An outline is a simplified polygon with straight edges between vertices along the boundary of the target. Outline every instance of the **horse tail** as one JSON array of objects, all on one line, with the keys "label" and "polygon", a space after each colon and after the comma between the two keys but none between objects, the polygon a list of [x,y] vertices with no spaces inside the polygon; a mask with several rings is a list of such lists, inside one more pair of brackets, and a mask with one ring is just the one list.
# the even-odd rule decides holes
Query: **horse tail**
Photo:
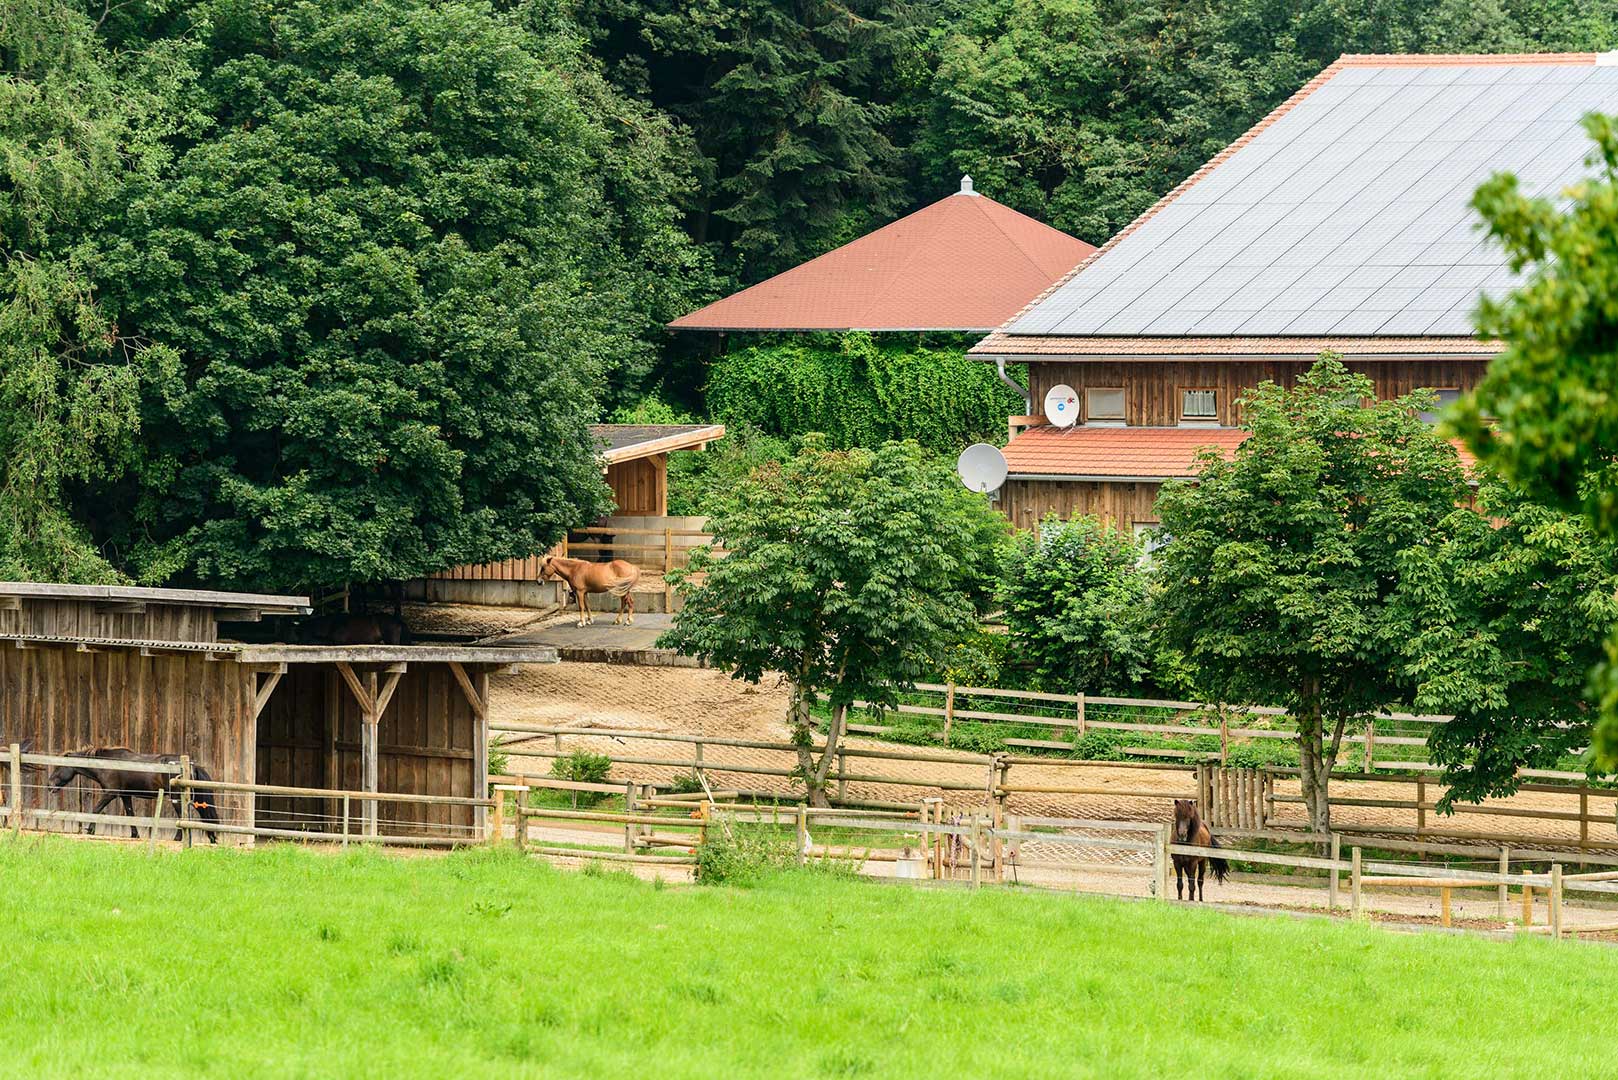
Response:
[{"label": "horse tail", "polygon": [[[1227,860],[1220,857],[1210,857],[1209,862],[1218,883],[1224,883],[1229,869]],[[1210,832],[1208,847],[1215,848],[1219,847],[1217,840]]]},{"label": "horse tail", "polygon": [[[187,794],[202,821],[217,825],[221,820],[217,811],[216,793],[208,790],[192,790]],[[192,764],[193,778],[210,783],[214,779],[205,768],[198,764]]]},{"label": "horse tail", "polygon": [[614,597],[621,598],[628,594],[639,579],[639,574],[616,579],[607,585],[607,592]]}]

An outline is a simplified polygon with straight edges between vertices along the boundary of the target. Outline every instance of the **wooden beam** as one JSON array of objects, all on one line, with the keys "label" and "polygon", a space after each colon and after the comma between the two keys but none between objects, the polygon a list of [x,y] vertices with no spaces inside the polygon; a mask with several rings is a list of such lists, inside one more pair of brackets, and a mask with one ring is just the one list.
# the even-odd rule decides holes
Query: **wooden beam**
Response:
[{"label": "wooden beam", "polygon": [[475,716],[481,721],[486,719],[487,714],[486,703],[478,694],[461,663],[451,661],[448,665],[463,693],[471,706]]},{"label": "wooden beam", "polygon": [[242,622],[261,622],[263,617],[262,609],[254,608],[215,608],[212,616],[217,621]]},{"label": "wooden beam", "polygon": [[378,719],[385,712],[397,687],[402,676],[405,665],[395,665],[402,670],[394,671],[390,669],[378,695],[375,710]]},{"label": "wooden beam", "polygon": [[262,712],[272,694],[283,677],[284,667],[279,671],[270,671],[262,682],[257,685],[253,710],[253,716],[255,721]]},{"label": "wooden beam", "polygon": [[[365,714],[362,719],[363,791],[375,793],[378,789],[379,757],[379,711],[376,705],[378,698],[378,677],[376,672],[372,671],[366,674],[366,697]],[[378,832],[378,802],[372,798],[364,802],[365,832],[367,836],[376,836]]]},{"label": "wooden beam", "polygon": [[99,601],[94,604],[94,608],[98,613],[113,614],[144,614],[147,609],[147,603],[143,601]]},{"label": "wooden beam", "polygon": [[21,597],[14,596],[0,596],[0,610],[16,611],[21,609]]},{"label": "wooden beam", "polygon": [[359,704],[363,712],[369,715],[374,714],[374,698],[368,695],[350,664],[345,662],[338,662],[334,666]]}]

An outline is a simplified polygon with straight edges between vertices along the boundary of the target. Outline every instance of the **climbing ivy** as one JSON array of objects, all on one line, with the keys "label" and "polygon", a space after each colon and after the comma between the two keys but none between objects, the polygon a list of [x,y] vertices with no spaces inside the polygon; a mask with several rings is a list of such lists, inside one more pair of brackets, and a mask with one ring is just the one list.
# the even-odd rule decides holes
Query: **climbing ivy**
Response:
[{"label": "climbing ivy", "polygon": [[994,366],[965,357],[964,348],[877,341],[868,333],[852,333],[839,337],[802,337],[746,348],[721,357],[713,366],[707,390],[708,408],[716,421],[786,438],[821,431],[835,447],[873,446],[890,439],[913,439],[930,450],[952,454],[973,441],[1005,442],[1007,416],[1023,411],[1023,400],[999,380]]}]

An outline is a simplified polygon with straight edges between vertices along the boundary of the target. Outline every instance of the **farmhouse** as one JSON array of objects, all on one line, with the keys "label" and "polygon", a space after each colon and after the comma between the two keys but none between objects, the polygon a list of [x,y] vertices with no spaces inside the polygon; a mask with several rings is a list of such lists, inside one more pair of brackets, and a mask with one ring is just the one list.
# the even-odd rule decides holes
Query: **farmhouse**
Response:
[{"label": "farmhouse", "polygon": [[[64,754],[86,747],[124,746],[139,752],[187,755],[219,782],[329,790],[334,794],[293,796],[232,790],[219,795],[222,819],[238,835],[342,830],[342,791],[481,799],[487,791],[487,717],[490,673],[516,663],[555,662],[553,650],[420,646],[344,646],[249,644],[230,641],[220,627],[309,612],[306,598],[206,591],[0,582],[0,744],[30,743],[34,753]],[[348,830],[426,842],[473,838],[482,830],[483,809],[465,804],[358,800],[349,800]],[[82,780],[59,792],[33,779],[23,805],[41,824],[77,830],[78,819],[50,818],[49,811],[87,812],[93,792]]]},{"label": "farmhouse", "polygon": [[1014,314],[1096,248],[974,191],[970,177],[964,177],[959,191],[834,250],[673,321],[671,329],[729,332],[847,331],[900,332],[989,332]]},{"label": "farmhouse", "polygon": [[1055,387],[1068,386],[1079,422],[1062,429],[1038,414],[1012,418],[1001,507],[1017,526],[1028,527],[1045,514],[1095,514],[1138,532],[1155,524],[1154,502],[1163,481],[1191,476],[1199,447],[1231,452],[1240,442],[1238,397],[1263,380],[1290,381],[1328,349],[1371,378],[1382,397],[1430,387],[1443,403],[1474,387],[1500,343],[1476,339],[1470,319],[1481,294],[1499,294],[1515,280],[1499,247],[1481,233],[1469,199],[1493,173],[1512,171],[1528,194],[1552,195],[1587,175],[1584,114],[1618,109],[1618,53],[1484,56],[1354,55],[1342,57],[970,351],[985,362],[1028,364],[1031,415]]}]

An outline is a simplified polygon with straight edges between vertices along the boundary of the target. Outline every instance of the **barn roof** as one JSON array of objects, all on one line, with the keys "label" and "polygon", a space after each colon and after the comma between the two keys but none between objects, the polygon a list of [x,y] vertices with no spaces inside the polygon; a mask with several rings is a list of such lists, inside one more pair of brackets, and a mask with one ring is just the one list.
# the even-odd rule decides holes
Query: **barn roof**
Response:
[{"label": "barn roof", "polygon": [[23,582],[0,582],[0,597],[8,597],[51,600],[95,601],[113,603],[135,603],[241,609],[251,609],[270,614],[306,614],[309,609],[308,597],[205,590]]},{"label": "barn roof", "polygon": [[987,331],[1001,324],[1092,252],[1092,246],[971,190],[970,178],[963,178],[962,190],[823,255],[669,323],[675,329],[750,331]]},{"label": "barn roof", "polygon": [[1051,478],[1066,480],[1154,480],[1194,476],[1197,453],[1204,448],[1218,449],[1229,455],[1250,433],[1234,428],[1139,428],[1080,426],[1065,428],[1037,426],[1017,434],[1004,449],[1010,479]]},{"label": "barn roof", "polygon": [[1471,316],[1482,293],[1500,294],[1516,280],[1499,245],[1482,233],[1469,201],[1478,186],[1496,172],[1513,171],[1527,194],[1553,198],[1592,172],[1585,162],[1592,145],[1580,122],[1588,112],[1618,110],[1618,53],[1460,56],[1350,55],[1339,59],[972,351],[980,355],[1081,353],[1078,343],[1112,338],[1133,352],[1147,339],[1210,341],[1209,353],[1242,352],[1247,342],[1287,338],[1339,340],[1395,338],[1458,342],[1487,355],[1498,345],[1473,341]]},{"label": "barn roof", "polygon": [[590,434],[595,439],[605,463],[614,464],[674,451],[699,447],[723,437],[726,432],[723,424],[676,425],[672,424],[599,424],[589,426]]}]

